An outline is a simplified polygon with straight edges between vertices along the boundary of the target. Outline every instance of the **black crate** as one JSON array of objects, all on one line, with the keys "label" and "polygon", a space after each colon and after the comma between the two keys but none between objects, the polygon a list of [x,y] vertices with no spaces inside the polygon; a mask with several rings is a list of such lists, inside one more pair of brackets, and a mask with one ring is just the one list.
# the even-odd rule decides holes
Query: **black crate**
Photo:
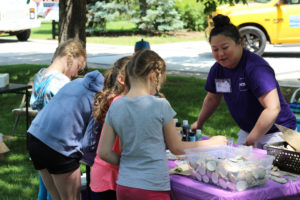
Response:
[{"label": "black crate", "polygon": [[285,147],[288,145],[287,142],[278,142],[276,143],[275,143],[268,145],[265,146],[269,155],[273,155],[275,158],[273,162],[273,165],[278,167],[281,170],[294,173],[300,174],[300,153],[283,149],[282,149],[278,147],[283,145]]}]

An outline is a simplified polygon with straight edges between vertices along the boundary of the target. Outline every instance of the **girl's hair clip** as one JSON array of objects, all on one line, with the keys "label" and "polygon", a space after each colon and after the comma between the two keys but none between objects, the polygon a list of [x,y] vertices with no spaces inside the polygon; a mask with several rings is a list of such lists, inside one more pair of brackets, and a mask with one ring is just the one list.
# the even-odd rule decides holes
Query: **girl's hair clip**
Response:
[{"label": "girl's hair clip", "polygon": [[154,96],[160,97],[161,98],[165,98],[165,95],[159,92],[157,92]]}]

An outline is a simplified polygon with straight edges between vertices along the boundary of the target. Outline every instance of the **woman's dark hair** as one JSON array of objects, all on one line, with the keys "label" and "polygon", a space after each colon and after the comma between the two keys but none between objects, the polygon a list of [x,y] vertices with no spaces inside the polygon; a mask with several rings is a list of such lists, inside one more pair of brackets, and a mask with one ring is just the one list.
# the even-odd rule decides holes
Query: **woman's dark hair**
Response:
[{"label": "woman's dark hair", "polygon": [[230,20],[228,16],[223,16],[225,15],[217,14],[213,19],[214,27],[211,31],[209,37],[209,42],[211,42],[211,38],[214,36],[221,34],[225,36],[229,37],[237,43],[239,42],[241,38],[238,30],[237,27],[230,23]]}]

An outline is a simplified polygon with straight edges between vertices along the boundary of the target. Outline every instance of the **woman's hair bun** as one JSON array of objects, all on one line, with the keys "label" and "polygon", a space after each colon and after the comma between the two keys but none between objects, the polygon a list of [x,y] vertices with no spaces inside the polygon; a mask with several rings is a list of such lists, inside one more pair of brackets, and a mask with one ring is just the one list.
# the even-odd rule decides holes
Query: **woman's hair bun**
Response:
[{"label": "woman's hair bun", "polygon": [[230,24],[230,20],[229,17],[224,15],[219,14],[217,15],[213,18],[214,26],[216,28],[225,26]]}]

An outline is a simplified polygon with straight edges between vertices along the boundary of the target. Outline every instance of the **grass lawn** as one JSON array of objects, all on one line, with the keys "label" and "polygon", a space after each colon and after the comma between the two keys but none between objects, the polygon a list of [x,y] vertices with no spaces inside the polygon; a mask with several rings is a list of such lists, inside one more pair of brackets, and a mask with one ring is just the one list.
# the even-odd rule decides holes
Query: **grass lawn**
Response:
[{"label": "grass lawn", "polygon": [[[11,200],[35,199],[38,191],[38,184],[37,171],[35,171],[27,153],[25,141],[25,137],[17,137],[10,142],[12,143],[6,142],[10,149],[10,152],[6,153],[3,160],[0,161],[0,200],[8,199]],[[199,111],[205,94],[204,87],[205,80],[193,78],[174,76],[168,76],[163,88],[162,91],[170,102],[176,112],[180,121],[187,119],[190,123],[196,120]],[[223,134],[229,137],[234,137],[234,135],[238,130],[223,102],[222,104],[214,116],[208,121],[203,133],[208,135]],[[10,135],[15,118],[10,111],[21,103],[22,94],[11,94],[2,94],[0,100],[2,105],[6,105],[0,107],[0,112],[1,116],[0,121],[0,132],[6,135]],[[10,73],[10,83],[27,83],[30,77],[34,75],[43,65],[10,65],[8,66],[0,66],[0,73]],[[25,117],[23,117],[17,129],[17,134],[24,136],[26,135],[25,124]],[[83,172],[85,167],[81,166]]]},{"label": "grass lawn", "polygon": [[[6,143],[10,149],[10,152],[6,153],[3,160],[0,160],[0,200],[19,200],[36,199],[38,191],[38,183],[37,172],[33,167],[28,155],[26,148],[26,141],[24,137],[15,137],[10,144],[7,140]],[[196,120],[206,92],[204,89],[205,80],[197,78],[174,76],[168,76],[166,81],[161,91],[166,97],[174,109],[177,113],[177,118],[181,121],[186,119],[191,123]],[[221,105],[210,119],[206,122],[203,133],[210,136],[220,134],[237,139],[236,133],[239,129],[231,117],[223,100]],[[1,94],[0,99],[1,104],[0,111],[0,132],[6,135],[10,135],[15,118],[10,111],[21,103],[22,94],[11,94]],[[0,73],[10,73],[10,83],[27,83],[32,76],[44,65],[11,65],[7,66],[0,66]],[[17,134],[21,136],[26,136],[24,116],[17,127]],[[281,88],[287,100],[289,100],[294,89],[288,88]],[[84,166],[80,166],[83,173],[85,170]]]},{"label": "grass lawn", "polygon": [[[176,32],[176,35],[172,34],[172,35],[165,34],[161,36],[141,35],[133,34],[136,29],[135,24],[127,21],[119,21],[117,22],[108,22],[106,30],[102,36],[87,36],[87,42],[90,43],[113,44],[124,45],[131,45],[138,41],[142,39],[142,38],[147,41],[151,44],[158,44],[174,42],[197,41],[205,39],[204,34],[200,32],[186,32],[182,31],[180,32]],[[29,39],[33,39],[52,40],[52,21],[42,21],[42,25],[38,28],[31,29],[31,35]],[[0,37],[5,38],[11,38],[15,39],[17,36],[10,36],[7,34],[1,34]],[[57,35],[55,39],[58,39]]]}]

